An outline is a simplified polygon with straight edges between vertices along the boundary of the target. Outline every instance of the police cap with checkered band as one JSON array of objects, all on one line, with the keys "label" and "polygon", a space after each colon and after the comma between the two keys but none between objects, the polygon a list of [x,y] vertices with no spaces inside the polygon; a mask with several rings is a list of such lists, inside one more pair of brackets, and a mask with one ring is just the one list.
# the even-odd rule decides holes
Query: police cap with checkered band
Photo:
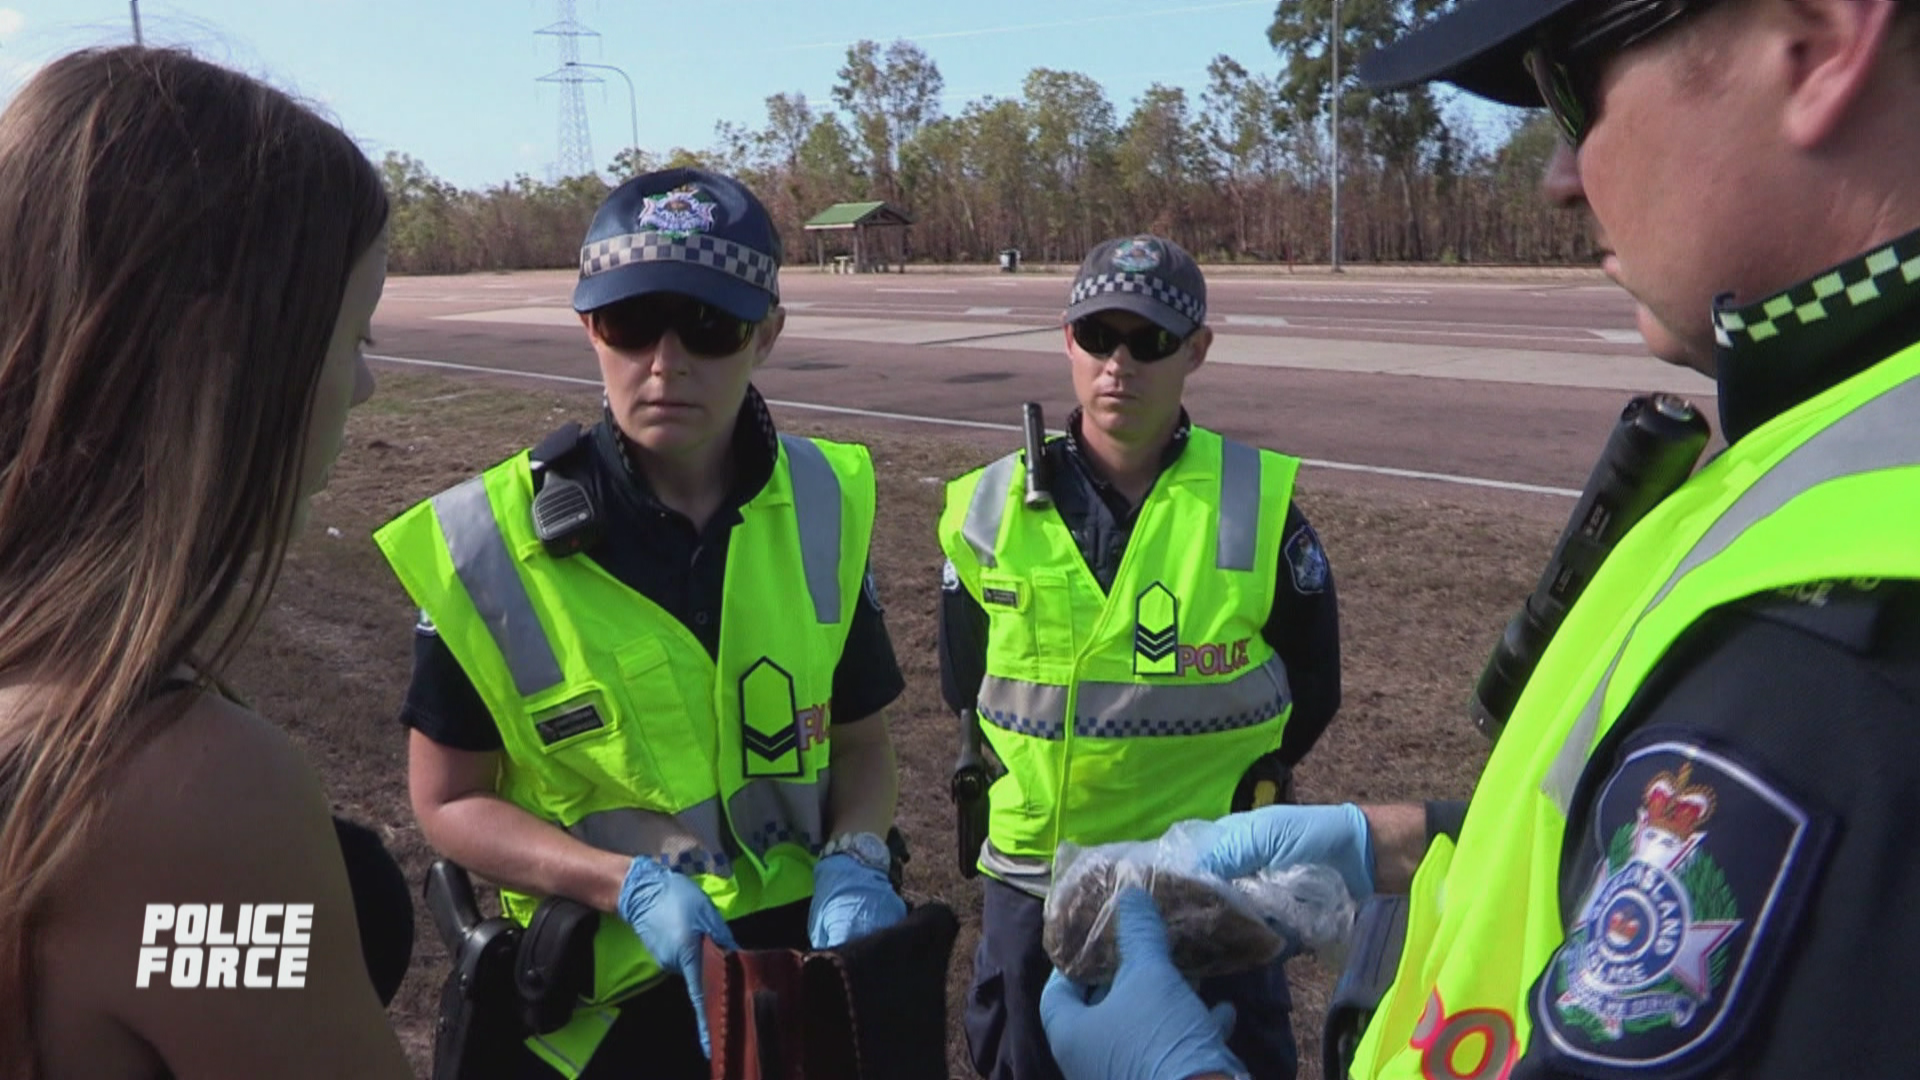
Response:
[{"label": "police cap with checkered band", "polygon": [[1068,323],[1099,312],[1117,309],[1134,313],[1184,338],[1206,322],[1206,287],[1204,277],[1193,258],[1174,242],[1155,236],[1139,235],[1108,240],[1095,247],[1078,270],[1064,317]]},{"label": "police cap with checkered band", "polygon": [[653,292],[688,295],[751,323],[761,321],[778,301],[778,271],[783,253],[778,231],[763,203],[747,188],[732,177],[694,168],[679,168],[641,175],[619,186],[598,209],[582,247],[579,279],[572,299],[575,310],[582,313]]}]

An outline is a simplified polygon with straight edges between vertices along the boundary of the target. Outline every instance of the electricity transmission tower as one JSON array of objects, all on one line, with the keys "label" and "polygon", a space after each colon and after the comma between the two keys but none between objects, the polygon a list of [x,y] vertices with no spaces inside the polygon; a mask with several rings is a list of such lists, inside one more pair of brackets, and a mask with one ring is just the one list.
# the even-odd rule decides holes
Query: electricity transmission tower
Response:
[{"label": "electricity transmission tower", "polygon": [[576,16],[576,0],[555,0],[558,22],[534,32],[538,35],[553,36],[559,40],[560,67],[536,81],[561,84],[558,172],[565,178],[597,173],[598,167],[592,149],[583,86],[588,83],[602,83],[604,79],[577,65],[580,60],[580,38],[600,36],[597,32],[579,22]]}]

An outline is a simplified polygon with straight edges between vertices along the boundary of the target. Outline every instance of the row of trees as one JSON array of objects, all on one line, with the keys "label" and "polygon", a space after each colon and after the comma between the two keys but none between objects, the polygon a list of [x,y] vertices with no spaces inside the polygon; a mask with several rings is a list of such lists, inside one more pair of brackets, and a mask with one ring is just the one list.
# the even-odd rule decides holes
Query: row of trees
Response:
[{"label": "row of trees", "polygon": [[[759,193],[780,223],[792,262],[811,249],[801,223],[834,202],[884,198],[914,218],[914,256],[939,261],[987,261],[1000,247],[1019,247],[1031,261],[1070,262],[1105,236],[1144,230],[1172,237],[1205,259],[1322,262],[1330,255],[1332,148],[1329,137],[1331,0],[1286,0],[1278,5],[1267,37],[1280,63],[1274,74],[1254,73],[1225,55],[1215,59],[1198,94],[1155,83],[1121,116],[1098,82],[1078,72],[1040,68],[1029,73],[1018,97],[984,97],[949,115],[940,105],[945,83],[934,59],[912,42],[861,42],[848,50],[827,106],[797,94],[773,94],[759,126],[722,122],[710,149],[622,153],[607,170],[614,182],[663,165],[697,164],[737,174]],[[1392,262],[1552,263],[1583,260],[1591,253],[1582,222],[1542,205],[1537,183],[1557,138],[1544,119],[1515,125],[1488,137],[1443,114],[1429,89],[1374,95],[1351,79],[1351,58],[1390,40],[1442,6],[1445,0],[1343,0],[1339,159],[1344,260]],[[395,264],[415,273],[569,265],[608,180],[592,175],[545,185],[526,177],[479,193],[455,190],[410,157],[394,154],[384,164],[396,201]]]}]

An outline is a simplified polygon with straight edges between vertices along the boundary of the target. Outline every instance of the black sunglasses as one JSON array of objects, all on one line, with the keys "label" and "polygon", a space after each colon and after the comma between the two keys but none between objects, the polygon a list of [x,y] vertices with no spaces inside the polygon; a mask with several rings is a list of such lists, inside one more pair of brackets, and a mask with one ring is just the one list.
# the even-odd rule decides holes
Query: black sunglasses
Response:
[{"label": "black sunglasses", "polygon": [[636,352],[652,349],[670,329],[689,353],[702,358],[720,358],[740,352],[747,344],[759,324],[741,319],[704,302],[670,294],[655,294],[628,299],[591,312],[597,335],[608,345],[620,351]]},{"label": "black sunglasses", "polygon": [[1711,6],[1713,0],[1618,0],[1596,15],[1545,30],[1523,58],[1542,99],[1569,145],[1576,148],[1583,143],[1598,112],[1598,81],[1606,61]]},{"label": "black sunglasses", "polygon": [[1185,344],[1186,339],[1166,329],[1153,325],[1144,326],[1129,332],[1123,332],[1092,315],[1074,321],[1071,325],[1072,338],[1080,348],[1092,356],[1103,359],[1112,355],[1120,345],[1125,345],[1131,358],[1142,363],[1156,362],[1174,354]]}]

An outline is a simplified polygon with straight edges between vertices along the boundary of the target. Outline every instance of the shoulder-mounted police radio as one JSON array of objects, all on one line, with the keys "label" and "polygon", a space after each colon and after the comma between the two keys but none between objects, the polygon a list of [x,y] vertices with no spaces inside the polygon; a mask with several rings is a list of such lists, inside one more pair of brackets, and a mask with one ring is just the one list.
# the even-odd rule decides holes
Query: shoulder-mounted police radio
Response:
[{"label": "shoulder-mounted police radio", "polygon": [[1023,502],[1027,508],[1037,510],[1050,509],[1053,503],[1050,482],[1050,470],[1044,455],[1045,431],[1042,406],[1036,402],[1025,402],[1022,407],[1026,483]]},{"label": "shoulder-mounted police radio", "polygon": [[1577,503],[1535,590],[1508,624],[1476,686],[1469,708],[1474,723],[1490,741],[1497,742],[1532,672],[1569,611],[1621,538],[1691,475],[1710,436],[1708,422],[1691,403],[1669,394],[1637,396],[1627,404]]},{"label": "shoulder-mounted police radio", "polygon": [[556,471],[554,467],[577,452],[586,441],[579,423],[571,423],[550,435],[530,452],[530,464],[535,492],[531,512],[534,531],[549,555],[562,558],[577,554],[596,544],[603,533],[603,521],[599,510],[585,485]]}]

